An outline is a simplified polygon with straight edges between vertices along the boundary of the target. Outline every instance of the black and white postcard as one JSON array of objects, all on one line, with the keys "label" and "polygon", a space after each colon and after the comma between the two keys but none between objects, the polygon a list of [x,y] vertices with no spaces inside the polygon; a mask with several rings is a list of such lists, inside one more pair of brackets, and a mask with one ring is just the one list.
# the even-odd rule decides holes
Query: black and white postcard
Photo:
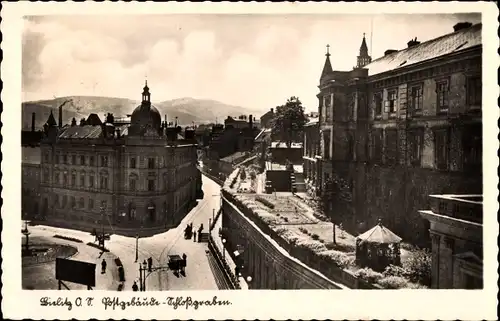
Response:
[{"label": "black and white postcard", "polygon": [[2,12],[2,247],[2,315],[14,319],[453,319],[495,319],[497,303],[498,125],[498,8],[492,3],[176,3],[103,2],[59,3],[5,3]]}]

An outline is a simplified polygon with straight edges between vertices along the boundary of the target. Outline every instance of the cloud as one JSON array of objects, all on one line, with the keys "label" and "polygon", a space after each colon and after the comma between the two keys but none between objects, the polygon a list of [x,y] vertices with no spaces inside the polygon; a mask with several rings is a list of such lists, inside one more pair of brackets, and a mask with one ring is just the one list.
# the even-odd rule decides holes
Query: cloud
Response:
[{"label": "cloud", "polygon": [[[284,102],[292,95],[299,96],[309,111],[317,108],[317,87],[324,62],[325,45],[330,43],[333,69],[348,70],[355,65],[363,32],[369,33],[371,19],[363,16],[305,15],[290,16],[222,15],[178,15],[174,16],[130,16],[125,19],[119,16],[53,16],[30,18],[26,20],[23,42],[23,93],[25,101],[69,95],[91,95],[112,96],[139,99],[145,76],[150,85],[154,102],[182,97],[206,98],[265,111]],[[467,18],[450,15],[418,16],[386,16],[374,16],[373,57],[379,57],[387,48],[402,49],[410,38],[417,37],[423,41],[451,32],[454,23]]]}]

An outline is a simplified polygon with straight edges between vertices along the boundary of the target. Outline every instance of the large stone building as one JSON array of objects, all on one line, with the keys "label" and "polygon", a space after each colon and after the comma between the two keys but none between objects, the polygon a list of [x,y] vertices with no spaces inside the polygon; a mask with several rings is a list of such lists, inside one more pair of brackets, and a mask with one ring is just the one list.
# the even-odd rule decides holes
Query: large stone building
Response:
[{"label": "large stone building", "polygon": [[481,195],[431,195],[431,209],[419,211],[422,217],[430,222],[430,234],[432,241],[432,269],[431,286],[435,289],[483,289],[483,208],[482,203],[483,199]]},{"label": "large stone building", "polygon": [[167,228],[178,224],[201,193],[201,174],[197,168],[196,142],[193,130],[187,130],[183,134],[180,127],[170,127],[162,121],[159,111],[151,104],[149,88],[146,83],[142,96],[142,103],[131,114],[130,123],[116,122],[110,113],[103,123],[96,114],[92,114],[78,126],[75,119],[70,126],[62,126],[62,108],[59,108],[59,126],[51,113],[45,127],[45,136],[41,144],[41,159],[40,212],[42,217],[55,223],[66,223],[84,228],[93,228],[101,224],[117,233],[135,233],[140,228]]},{"label": "large stone building", "polygon": [[456,193],[461,194],[482,194],[482,90],[481,71],[482,65],[481,24],[457,23],[452,33],[421,43],[414,39],[408,42],[407,48],[400,50],[387,50],[384,56],[372,61],[363,38],[356,66],[352,71],[334,71],[328,51],[319,86],[319,127],[320,143],[316,176],[307,171],[308,177],[319,192],[326,180],[332,179],[342,191],[336,195],[348,195],[332,204],[336,220],[353,233],[362,225],[373,225],[378,218],[383,218],[384,224],[408,241],[428,243],[427,229],[428,225],[418,214],[418,210],[426,206],[430,194]]}]

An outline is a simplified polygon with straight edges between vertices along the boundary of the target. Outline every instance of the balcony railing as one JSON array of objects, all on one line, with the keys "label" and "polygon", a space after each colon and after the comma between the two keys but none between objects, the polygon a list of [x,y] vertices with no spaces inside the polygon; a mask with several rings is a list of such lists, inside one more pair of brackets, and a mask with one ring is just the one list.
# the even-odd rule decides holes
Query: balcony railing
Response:
[{"label": "balcony railing", "polygon": [[482,206],[483,199],[482,195],[430,195],[431,199],[431,209],[434,213],[472,222],[482,224],[483,218],[483,204]]}]

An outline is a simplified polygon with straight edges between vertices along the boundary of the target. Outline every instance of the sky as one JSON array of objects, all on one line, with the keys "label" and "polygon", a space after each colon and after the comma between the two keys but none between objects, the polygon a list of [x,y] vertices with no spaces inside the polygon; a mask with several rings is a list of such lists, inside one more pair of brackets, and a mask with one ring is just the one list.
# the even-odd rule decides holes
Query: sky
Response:
[{"label": "sky", "polygon": [[146,77],[152,94],[151,99],[155,102],[185,97],[217,100],[225,103],[264,111],[284,103],[289,96],[298,96],[308,111],[316,111],[319,79],[324,64],[326,45],[329,43],[333,70],[351,70],[355,64],[364,32],[373,59],[381,57],[386,49],[404,49],[409,40],[416,37],[422,42],[452,32],[454,23],[465,21],[476,23],[481,21],[481,14],[346,15],[243,15],[227,14],[177,15],[83,16],[70,15],[26,17],[23,38],[22,75],[23,101],[74,95],[84,95],[118,97],[139,100]]}]

